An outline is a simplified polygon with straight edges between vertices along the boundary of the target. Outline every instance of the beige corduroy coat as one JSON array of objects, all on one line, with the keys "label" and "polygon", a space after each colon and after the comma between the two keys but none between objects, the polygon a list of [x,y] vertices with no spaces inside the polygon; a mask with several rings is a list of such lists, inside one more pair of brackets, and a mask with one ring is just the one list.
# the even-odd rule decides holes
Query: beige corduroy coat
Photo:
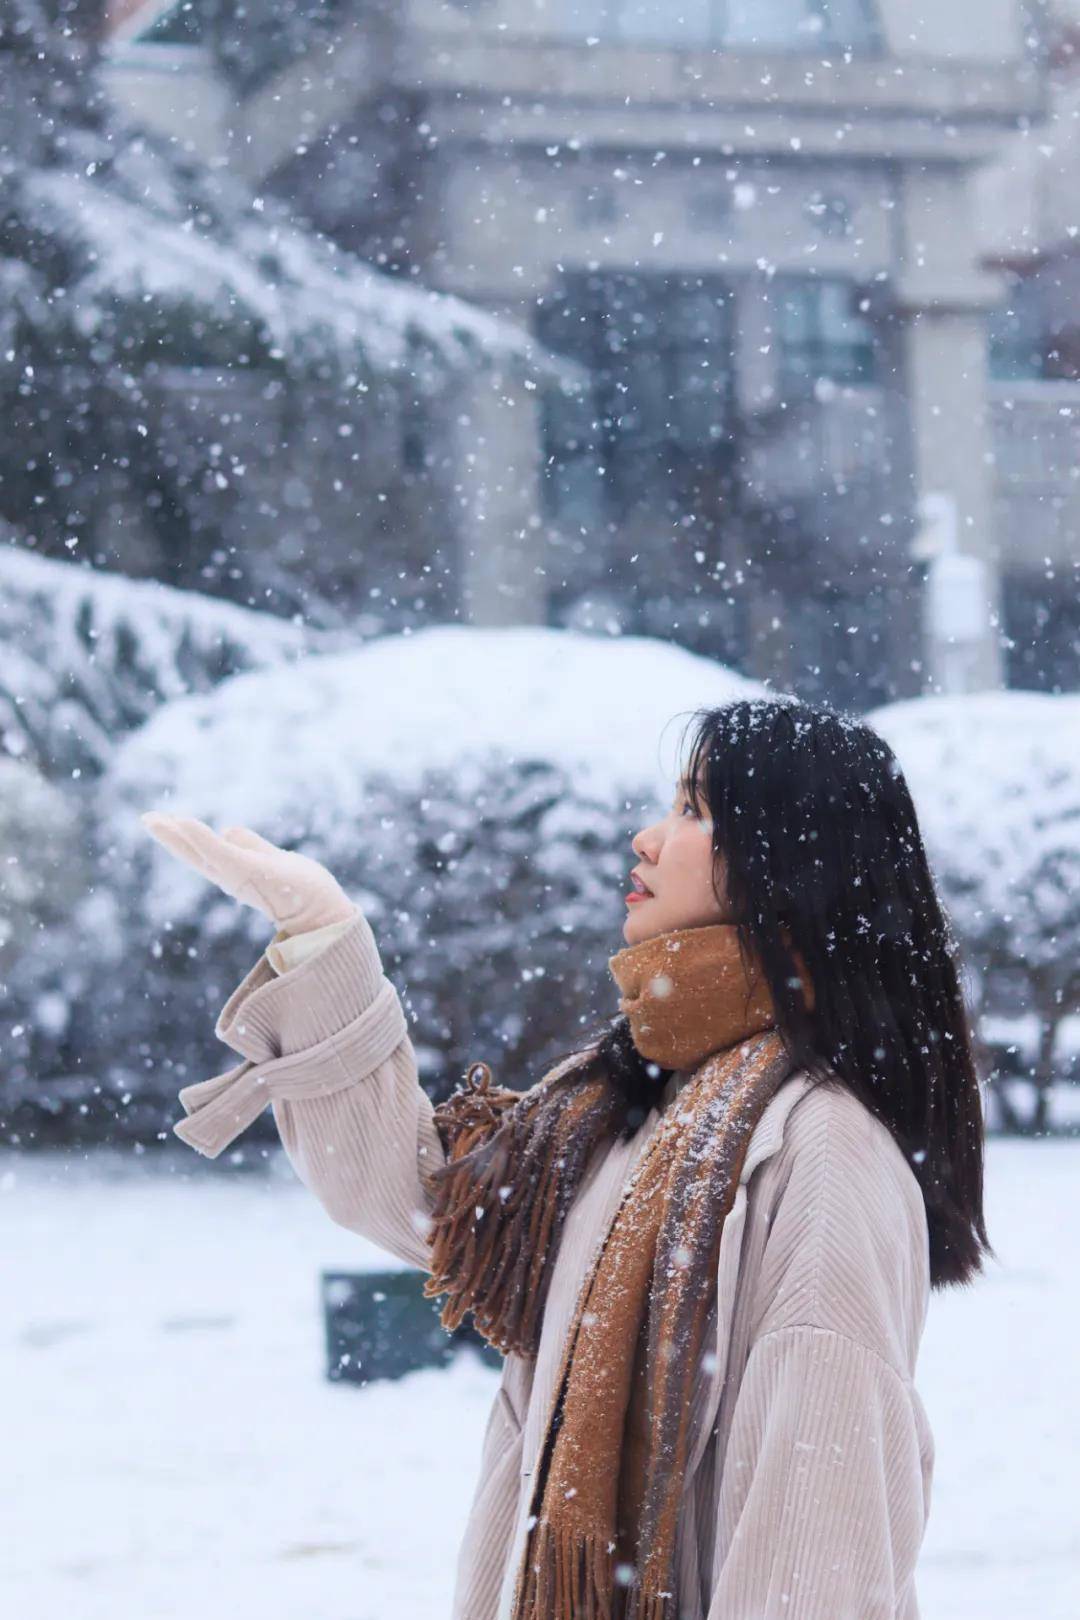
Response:
[{"label": "beige corduroy coat", "polygon": [[[849,1092],[817,1089],[798,1073],[782,1085],[753,1132],[734,1205],[725,1221],[704,1356],[693,1383],[690,1454],[678,1532],[680,1620],[919,1620],[913,1573],[928,1511],[934,1444],[913,1377],[929,1294],[928,1241],[923,1199],[913,1173],[890,1134]],[[425,1270],[427,1202],[419,1167],[443,1158],[398,997],[384,974],[371,928],[359,910],[353,919],[286,940],[280,932],[227,1000],[215,1030],[244,1060],[218,1077],[184,1088],[177,1134],[209,1157],[219,1154],[269,1103],[294,1170],[336,1222]],[[568,1218],[552,1278],[537,1358],[506,1357],[483,1440],[480,1474],[457,1566],[451,1620],[506,1620],[526,1535],[532,1470],[540,1448],[565,1333],[591,1257],[612,1219],[626,1177],[660,1115],[655,1108],[630,1144],[609,1146],[589,1170]],[[660,1101],[666,1105],[687,1077],[675,1074]]]}]

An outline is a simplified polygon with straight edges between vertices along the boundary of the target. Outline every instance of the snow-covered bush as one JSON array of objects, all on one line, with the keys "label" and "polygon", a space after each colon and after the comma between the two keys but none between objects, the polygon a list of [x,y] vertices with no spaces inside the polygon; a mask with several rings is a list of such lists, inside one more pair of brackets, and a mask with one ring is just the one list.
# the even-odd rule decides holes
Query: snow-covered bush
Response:
[{"label": "snow-covered bush", "polygon": [[0,545],[0,749],[7,755],[31,761],[48,779],[68,782],[103,771],[120,738],[144,722],[162,703],[211,688],[233,673],[281,664],[327,642],[328,634],[151,581],[134,581],[105,571],[38,557],[11,542]]},{"label": "snow-covered bush", "polygon": [[[21,932],[6,959],[7,1062],[0,1078],[0,1120],[6,1133],[168,1135],[179,1087],[229,1066],[232,1055],[213,1038],[214,1017],[269,938],[269,925],[167,856],[146,834],[137,815],[153,806],[198,816],[217,828],[239,822],[325,861],[371,917],[388,971],[404,995],[426,1085],[442,1095],[472,1058],[486,1057],[506,1083],[519,1084],[615,1008],[605,958],[620,946],[632,830],[662,810],[673,781],[683,722],[695,708],[759,689],[721,667],[661,642],[538,629],[490,630],[442,627],[317,656],[260,642],[256,615],[236,614],[234,630],[265,663],[202,692],[158,680],[150,719],[120,740],[104,771],[59,793],[29,770],[0,783],[8,819],[0,826],[8,908]],[[995,1086],[1005,1122],[1041,1123],[1051,1074],[1061,1077],[1066,1022],[1080,1001],[1080,699],[1009,693],[982,697],[922,699],[876,711],[870,718],[895,749],[912,787],[940,886],[963,943],[979,1025],[989,1037],[1020,1014],[1039,1019],[1026,1059],[1033,1101],[1021,1115],[1015,1082]],[[151,639],[171,672],[174,644],[163,628]],[[116,677],[87,653],[84,676]],[[27,863],[10,868],[10,852],[26,850]],[[20,888],[35,871],[30,902]]]},{"label": "snow-covered bush", "polygon": [[958,697],[926,697],[878,709],[868,717],[894,749],[911,787],[939,883],[971,967],[972,1000],[986,1032],[989,1059],[1005,1058],[988,1033],[1002,1020],[1035,1013],[1039,1034],[1018,1069],[1032,1096],[1025,1118],[1020,1115],[1007,1084],[1011,1067],[1004,1063],[996,1098],[1005,1123],[1040,1129],[1047,1123],[1049,1089],[1064,1067],[1058,1047],[1064,1021],[1080,1010],[1080,697],[1004,692]]},{"label": "snow-covered bush", "polygon": [[[19,1097],[26,1092],[38,1106],[55,1106],[65,1087],[62,1075],[75,1061],[68,1038],[78,1035],[70,1014],[86,987],[83,965],[73,957],[70,916],[92,888],[93,872],[85,835],[85,795],[46,780],[30,762],[0,759],[0,995],[3,1004],[2,1073],[0,1088],[7,1116],[16,1110]],[[51,1082],[48,1096],[34,1080],[34,1053],[42,1047],[49,1052]]]},{"label": "snow-covered bush", "polygon": [[[149,807],[196,815],[216,828],[239,822],[323,860],[369,914],[389,973],[405,996],[425,1080],[435,1095],[449,1090],[469,1059],[485,1057],[505,1083],[518,1084],[616,1006],[605,958],[620,947],[631,834],[669,802],[683,721],[695,707],[760,690],[718,665],[646,638],[602,639],[557,630],[444,627],[229,680],[212,693],[169,703],[119,748],[113,766],[96,786],[97,883],[74,922],[90,977],[78,1014],[86,1057],[86,1087],[87,1129],[152,1136],[178,1117],[177,1088],[227,1067],[231,1054],[213,1037],[213,1022],[226,997],[264,947],[272,931],[258,913],[238,905],[161,851],[136,818]],[[51,1073],[44,1047],[37,1054],[39,1072]]]}]

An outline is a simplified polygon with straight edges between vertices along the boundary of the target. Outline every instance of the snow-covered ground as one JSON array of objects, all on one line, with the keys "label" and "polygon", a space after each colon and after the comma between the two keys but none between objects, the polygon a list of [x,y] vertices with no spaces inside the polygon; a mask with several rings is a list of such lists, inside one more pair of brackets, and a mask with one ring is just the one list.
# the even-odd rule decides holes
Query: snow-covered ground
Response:
[{"label": "snow-covered ground", "polygon": [[[298,1620],[439,1620],[448,1614],[455,1551],[466,1513],[495,1375],[467,1351],[450,1367],[363,1389],[325,1381],[317,1280],[320,1268],[395,1264],[328,1220],[277,1152],[266,1170],[225,1174],[191,1156],[154,1161],[118,1154],[17,1156],[0,1154],[1,1286],[6,1309],[0,1351],[4,1412],[4,1550],[0,1557],[0,1612],[28,1620]],[[1080,1221],[1080,1142],[991,1142],[987,1217],[1001,1261],[975,1289],[934,1299],[918,1375],[938,1446],[934,1498],[918,1586],[924,1620],[1070,1620],[1080,1612],[1080,1531],[1075,1514],[1080,1405],[1072,1375],[1080,1318],[1075,1232]]]}]

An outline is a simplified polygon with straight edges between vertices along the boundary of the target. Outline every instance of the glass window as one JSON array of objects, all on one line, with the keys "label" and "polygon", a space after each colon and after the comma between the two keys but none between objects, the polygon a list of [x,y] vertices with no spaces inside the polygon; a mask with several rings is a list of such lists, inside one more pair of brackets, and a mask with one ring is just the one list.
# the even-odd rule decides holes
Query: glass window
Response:
[{"label": "glass window", "polygon": [[578,188],[575,200],[575,217],[580,225],[614,224],[619,218],[619,204],[615,185],[609,182],[595,181]]},{"label": "glass window", "polygon": [[610,36],[615,30],[617,18],[617,0],[552,0],[549,11],[559,31],[581,37],[594,36]]},{"label": "glass window", "polygon": [[1080,598],[1075,571],[1065,569],[1053,580],[1043,572],[1031,575],[1007,574],[1002,593],[1008,686],[1022,689],[1074,692],[1080,684]]},{"label": "glass window", "polygon": [[663,0],[613,0],[608,10],[615,11],[619,37],[628,40],[662,40],[686,46],[695,44],[706,45],[715,39],[715,0],[676,0],[665,5]]},{"label": "glass window", "polygon": [[724,0],[723,42],[731,46],[765,50],[778,50],[825,45],[838,45],[859,48],[872,44],[875,39],[870,8],[863,0]]},{"label": "glass window", "polygon": [[856,310],[854,285],[848,281],[811,278],[777,277],[774,287],[778,311],[779,367],[783,385],[789,387],[800,382],[811,384],[820,377],[851,384],[874,382],[876,375],[876,355],[871,324]]},{"label": "glass window", "polygon": [[854,209],[847,197],[839,192],[827,192],[819,190],[811,194],[804,207],[805,216],[823,236],[834,239],[842,239],[852,236],[854,227]]},{"label": "glass window", "polygon": [[734,49],[773,50],[799,50],[831,45],[865,50],[879,43],[873,0],[666,0],[554,0],[551,9],[558,31],[576,35],[692,48],[696,46],[729,46]]},{"label": "glass window", "polygon": [[726,283],[712,276],[648,276],[613,272],[591,275],[569,275],[559,296],[540,312],[537,334],[551,347],[586,362],[594,381],[589,401],[569,402],[556,394],[545,402],[546,488],[552,512],[581,521],[580,501],[591,504],[593,518],[616,515],[638,502],[662,500],[668,484],[717,446],[729,428],[733,377],[733,346],[730,291]]},{"label": "glass window", "polygon": [[1033,379],[1045,376],[1045,337],[1042,318],[1034,288],[1018,277],[1011,286],[1004,306],[992,312],[989,322],[989,364],[992,377],[1005,380]]}]

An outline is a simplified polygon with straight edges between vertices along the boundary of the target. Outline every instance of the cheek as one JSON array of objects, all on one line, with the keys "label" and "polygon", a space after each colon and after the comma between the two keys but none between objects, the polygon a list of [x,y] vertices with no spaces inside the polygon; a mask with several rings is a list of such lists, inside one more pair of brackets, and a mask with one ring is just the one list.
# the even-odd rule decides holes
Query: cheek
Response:
[{"label": "cheek", "polygon": [[711,839],[708,832],[696,824],[688,824],[680,832],[671,851],[674,866],[685,880],[697,889],[711,883],[712,865]]}]

